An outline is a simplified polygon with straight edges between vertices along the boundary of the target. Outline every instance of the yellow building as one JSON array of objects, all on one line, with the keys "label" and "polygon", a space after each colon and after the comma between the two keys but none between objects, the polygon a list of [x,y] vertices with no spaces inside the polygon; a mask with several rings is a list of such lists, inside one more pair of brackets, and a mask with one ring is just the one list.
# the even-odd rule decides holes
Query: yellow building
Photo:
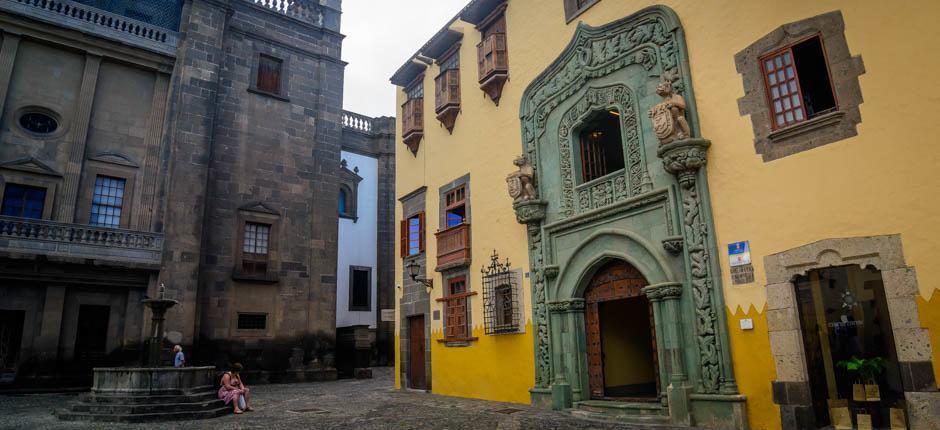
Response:
[{"label": "yellow building", "polygon": [[[940,205],[931,199],[940,189],[931,171],[940,161],[931,144],[940,130],[940,87],[930,84],[936,60],[923,46],[940,35],[932,20],[940,14],[940,3],[854,1],[730,2],[607,0],[474,0],[414,54],[391,79],[399,88],[397,177],[399,233],[396,386],[449,395],[532,404],[629,422],[753,429],[814,428],[835,424],[940,428],[940,366],[940,299],[933,294],[940,282]],[[855,372],[845,368],[854,357],[873,372]]]}]

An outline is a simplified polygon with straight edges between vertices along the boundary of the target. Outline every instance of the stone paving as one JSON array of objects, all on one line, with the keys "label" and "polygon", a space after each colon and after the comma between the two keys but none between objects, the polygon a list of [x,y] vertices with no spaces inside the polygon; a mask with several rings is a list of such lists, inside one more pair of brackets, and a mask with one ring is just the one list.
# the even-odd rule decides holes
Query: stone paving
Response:
[{"label": "stone paving", "polygon": [[522,405],[440,396],[421,392],[394,390],[391,368],[376,369],[374,380],[344,380],[318,383],[257,385],[252,387],[254,411],[239,416],[231,415],[211,420],[142,424],[114,424],[67,422],[59,421],[52,412],[77,398],[75,394],[0,395],[0,429],[252,429],[490,429],[513,430],[520,429],[625,429],[631,427],[581,419],[564,412],[538,410]]}]

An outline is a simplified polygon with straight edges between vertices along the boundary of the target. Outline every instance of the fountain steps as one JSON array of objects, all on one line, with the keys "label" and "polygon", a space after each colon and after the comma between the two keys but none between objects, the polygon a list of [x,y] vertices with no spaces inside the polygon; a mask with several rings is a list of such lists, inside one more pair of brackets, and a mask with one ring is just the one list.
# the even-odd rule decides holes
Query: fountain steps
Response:
[{"label": "fountain steps", "polygon": [[218,399],[215,391],[205,391],[189,394],[141,396],[121,396],[90,393],[81,397],[79,402],[72,404],[68,409],[57,411],[58,419],[73,421],[112,422],[148,422],[204,419],[216,417],[231,413],[231,407]]}]

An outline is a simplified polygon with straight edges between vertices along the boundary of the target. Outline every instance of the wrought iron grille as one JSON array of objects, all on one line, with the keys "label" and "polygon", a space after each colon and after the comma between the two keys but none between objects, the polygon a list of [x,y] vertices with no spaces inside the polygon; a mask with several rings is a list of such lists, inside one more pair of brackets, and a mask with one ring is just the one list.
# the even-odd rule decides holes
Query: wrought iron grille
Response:
[{"label": "wrought iron grille", "polygon": [[139,21],[175,31],[179,30],[183,0],[73,0],[78,3],[85,4],[103,10],[114,13]]},{"label": "wrought iron grille", "polygon": [[483,293],[485,333],[490,334],[515,333],[519,331],[520,311],[521,306],[518,279],[511,270],[508,258],[503,263],[499,263],[499,256],[494,249],[490,264],[481,268],[484,289]]}]

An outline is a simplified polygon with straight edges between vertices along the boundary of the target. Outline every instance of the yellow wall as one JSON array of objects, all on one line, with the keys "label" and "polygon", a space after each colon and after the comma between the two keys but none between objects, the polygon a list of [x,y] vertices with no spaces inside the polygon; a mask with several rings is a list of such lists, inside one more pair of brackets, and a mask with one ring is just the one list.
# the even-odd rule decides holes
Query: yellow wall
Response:
[{"label": "yellow wall", "polygon": [[[828,238],[901,233],[907,264],[916,267],[921,296],[919,307],[923,326],[930,328],[934,346],[934,363],[940,362],[940,315],[936,301],[927,305],[940,281],[940,228],[940,183],[933,171],[940,163],[940,153],[935,146],[940,129],[940,86],[933,84],[940,60],[929,48],[930,41],[940,39],[940,28],[932,23],[940,13],[940,2],[930,0],[895,2],[846,0],[840,1],[796,0],[787,2],[696,0],[602,0],[576,20],[599,26],[651,5],[663,3],[675,10],[684,27],[702,134],[713,142],[707,168],[719,247],[740,240],[750,240],[756,280],[752,285],[731,286],[726,254],[720,254],[736,375],[742,392],[748,397],[749,419],[753,428],[779,428],[779,414],[770,400],[770,382],[774,376],[763,310],[766,302],[763,256]],[[512,169],[511,160],[520,153],[519,99],[526,86],[563,50],[575,30],[575,23],[565,25],[562,1],[511,0],[507,13],[510,78],[498,108],[476,86],[476,46],[480,35],[471,25],[455,24],[465,34],[461,51],[462,109],[452,136],[434,120],[433,79],[438,70],[432,66],[425,78],[426,135],[416,158],[399,143],[397,189],[401,196],[422,185],[428,185],[427,211],[437,213],[437,187],[470,171],[471,175],[474,268],[494,247],[516,265],[526,266],[525,229],[515,222],[503,178]],[[846,25],[845,32],[851,54],[862,56],[867,72],[860,77],[863,99],[858,136],[765,164],[754,151],[751,119],[739,115],[737,101],[744,94],[741,79],[735,68],[733,55],[782,24],[841,9]],[[483,361],[488,349],[481,342],[465,349],[435,348],[432,352],[434,386],[487,399],[501,396],[482,387],[474,390],[465,386],[468,382],[448,371],[446,359],[472,364],[471,356]],[[494,379],[516,372],[531,374],[531,335],[516,337],[528,348],[518,347],[510,358],[526,364],[509,372],[506,365],[494,370]],[[754,331],[740,331],[737,321],[744,313],[756,323]],[[530,383],[519,382],[505,389],[520,391],[516,398],[523,402]],[[481,303],[474,300],[474,323],[480,322]],[[479,271],[473,270],[472,288],[479,289]],[[430,232],[437,228],[437,217],[428,216]],[[435,254],[433,239],[428,244],[429,255]],[[526,294],[526,313],[531,308]]]}]

